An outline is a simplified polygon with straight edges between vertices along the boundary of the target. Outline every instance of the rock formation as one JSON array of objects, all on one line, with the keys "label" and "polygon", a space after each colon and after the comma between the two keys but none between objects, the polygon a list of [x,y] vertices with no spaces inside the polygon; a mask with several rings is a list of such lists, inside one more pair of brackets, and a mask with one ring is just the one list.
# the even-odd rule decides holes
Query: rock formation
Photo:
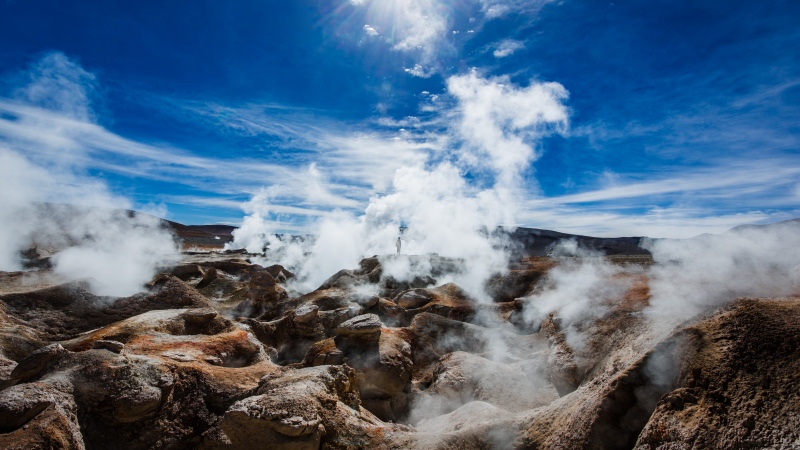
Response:
[{"label": "rock formation", "polygon": [[[645,313],[650,296],[641,254],[620,263],[625,288],[618,297],[605,300],[599,313],[568,323],[554,311],[539,321],[526,320],[525,313],[559,258],[525,257],[487,281],[486,292],[478,296],[443,278],[460,270],[461,262],[437,256],[390,255],[363,259],[358,268],[341,270],[312,292],[297,294],[292,286],[294,274],[280,266],[261,267],[242,258],[245,254],[192,254],[154,278],[143,293],[123,298],[94,296],[84,281],[26,288],[20,283],[0,296],[0,448],[127,449],[293,449],[500,448],[545,449],[799,448],[800,439],[800,298],[739,300],[684,323],[657,323]],[[386,273],[383,263],[391,258],[429,258],[431,271],[401,282]]]}]

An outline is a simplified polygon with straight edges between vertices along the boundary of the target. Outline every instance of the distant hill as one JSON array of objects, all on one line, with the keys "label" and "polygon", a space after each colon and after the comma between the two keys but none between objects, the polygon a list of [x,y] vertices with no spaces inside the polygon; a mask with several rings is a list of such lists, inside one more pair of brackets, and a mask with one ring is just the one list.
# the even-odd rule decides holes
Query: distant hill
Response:
[{"label": "distant hill", "polygon": [[168,220],[164,220],[166,226],[174,232],[176,236],[182,240],[184,247],[222,247],[233,240],[232,232],[238,227],[227,225],[216,224],[212,225],[185,225]]},{"label": "distant hill", "polygon": [[523,256],[546,256],[558,242],[567,239],[574,239],[580,248],[601,252],[607,255],[649,255],[651,252],[639,247],[643,237],[631,237],[603,238],[569,234],[549,230],[519,227],[509,234],[512,241],[521,246],[518,250]]}]

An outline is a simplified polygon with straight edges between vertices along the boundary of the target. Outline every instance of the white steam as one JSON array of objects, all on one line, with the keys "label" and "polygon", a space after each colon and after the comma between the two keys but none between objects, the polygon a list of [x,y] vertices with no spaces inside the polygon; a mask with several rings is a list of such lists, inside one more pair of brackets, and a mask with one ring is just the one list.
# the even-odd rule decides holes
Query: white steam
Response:
[{"label": "white steam", "polygon": [[495,173],[497,188],[510,189],[518,186],[520,173],[529,168],[530,163],[539,157],[536,147],[543,135],[554,130],[562,133],[566,132],[568,121],[568,111],[563,103],[569,94],[560,83],[531,83],[526,89],[513,86],[507,77],[487,79],[479,76],[474,70],[468,74],[449,78],[447,82],[448,91],[458,99],[461,118],[457,129],[465,144],[460,156],[472,166],[480,166],[488,159],[489,168]]},{"label": "white steam", "polygon": [[[142,214],[130,217],[125,210],[133,207],[128,200],[112,194],[104,183],[86,174],[83,149],[55,139],[46,139],[41,136],[57,135],[54,122],[37,122],[36,115],[15,117],[10,114],[0,117],[0,130],[4,130],[6,146],[0,147],[0,231],[0,270],[10,271],[23,269],[21,252],[35,246],[42,256],[49,256],[55,273],[68,278],[89,278],[90,285],[96,294],[118,296],[130,295],[143,289],[143,285],[154,275],[157,266],[167,263],[175,254],[176,248],[171,235],[155,217]],[[3,102],[17,107],[45,111],[49,114],[88,124],[94,117],[90,101],[96,90],[95,77],[61,53],[50,53],[34,64],[24,77],[25,85],[12,90],[16,100]],[[35,142],[36,152],[25,157],[26,152]],[[36,129],[36,136],[28,135],[31,129]]]},{"label": "white steam", "polygon": [[[478,299],[486,299],[482,284],[493,273],[504,271],[507,264],[506,243],[491,233],[499,226],[515,224],[515,193],[520,189],[521,176],[538,156],[536,146],[546,133],[566,131],[568,112],[563,103],[567,96],[566,90],[557,83],[532,83],[527,87],[517,87],[506,78],[483,78],[473,71],[465,75],[452,77],[447,82],[449,92],[456,105],[444,115],[450,118],[453,158],[433,163],[434,155],[430,155],[427,164],[420,163],[403,166],[395,172],[390,193],[372,198],[361,215],[336,210],[319,219],[313,228],[314,241],[299,242],[274,237],[275,224],[270,221],[270,203],[281,191],[280,187],[265,188],[244,206],[248,215],[234,237],[233,247],[260,252],[266,243],[270,245],[264,263],[281,263],[295,271],[306,289],[313,289],[339,269],[353,267],[365,256],[393,254],[398,236],[402,238],[402,253],[419,255],[436,254],[461,260],[466,270],[440,282],[455,281]],[[423,269],[424,264],[415,263],[415,268],[399,263],[399,259],[386,266],[385,276],[406,279],[415,275],[405,270]]]},{"label": "white steam", "polygon": [[144,284],[152,278],[158,266],[171,262],[175,256],[175,244],[171,235],[160,227],[160,219],[153,216],[139,214],[132,218],[123,210],[107,210],[95,208],[76,208],[80,216],[61,216],[58,223],[68,230],[68,236],[81,236],[74,244],[56,254],[53,258],[55,272],[70,279],[88,278],[92,291],[98,295],[119,296],[127,296],[142,290]]},{"label": "white steam", "polygon": [[564,328],[579,324],[583,320],[596,318],[602,316],[611,304],[622,298],[629,285],[627,280],[614,278],[623,271],[620,267],[608,263],[600,256],[563,261],[548,273],[547,280],[541,291],[531,296],[525,311],[526,320],[538,327],[551,312],[556,312]]},{"label": "white steam", "polygon": [[777,297],[797,294],[798,287],[794,280],[800,263],[800,221],[789,221],[767,226],[752,226],[740,227],[719,235],[702,235],[692,239],[680,240],[655,240],[647,245],[656,263],[650,273],[651,305],[649,313],[654,316],[672,316],[685,319],[738,297],[756,296],[763,297]]},{"label": "white steam", "polygon": [[691,239],[677,240],[665,239],[648,241],[644,245],[652,254],[654,264],[648,269],[615,265],[602,257],[587,255],[571,241],[565,241],[552,252],[556,256],[582,256],[578,258],[560,258],[560,264],[549,272],[545,283],[526,300],[525,317],[532,326],[538,326],[551,312],[556,314],[570,339],[570,327],[585,321],[591,321],[603,316],[612,305],[622,300],[632,280],[622,274],[642,274],[648,279],[650,294],[645,314],[655,324],[674,326],[742,297],[781,297],[800,294],[798,279],[800,267],[800,221],[794,220],[771,225],[739,227],[719,235],[702,235]]}]

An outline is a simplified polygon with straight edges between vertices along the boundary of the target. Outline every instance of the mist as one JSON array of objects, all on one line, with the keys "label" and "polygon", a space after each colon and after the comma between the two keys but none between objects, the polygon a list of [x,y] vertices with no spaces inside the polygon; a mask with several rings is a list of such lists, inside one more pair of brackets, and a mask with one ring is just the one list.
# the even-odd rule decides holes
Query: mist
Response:
[{"label": "mist", "polygon": [[780,297],[795,294],[799,291],[795,279],[800,262],[800,254],[793,250],[800,246],[800,221],[789,221],[771,225],[738,227],[720,235],[702,235],[691,239],[679,240],[652,240],[644,244],[652,253],[655,264],[650,272],[651,306],[647,313],[654,317],[667,316],[683,319],[688,319],[713,307],[722,305],[738,297]]},{"label": "mist", "polygon": [[[155,216],[127,213],[134,208],[163,215],[165,209],[151,205],[135,205],[126,198],[113,193],[105,182],[89,174],[85,167],[83,149],[56,139],[28,141],[27,136],[33,128],[38,136],[58,135],[49,128],[55,126],[52,121],[37,120],[37,114],[55,115],[70,123],[90,123],[95,118],[91,105],[97,89],[95,77],[61,53],[55,52],[45,55],[19,77],[24,83],[13,89],[15,107],[37,112],[19,117],[3,116],[0,125],[15,132],[0,149],[0,190],[4,193],[0,200],[0,271],[17,271],[25,268],[21,252],[34,248],[39,256],[48,257],[54,274],[64,280],[87,279],[92,290],[96,295],[125,296],[141,291],[159,267],[173,261],[177,254],[177,247],[172,236]],[[32,145],[37,145],[36,153],[25,152]]]},{"label": "mist", "polygon": [[[362,212],[335,210],[314,221],[309,231],[314,241],[295,242],[275,237],[276,231],[269,204],[279,200],[280,186],[265,188],[243,206],[247,214],[230,247],[259,251],[268,246],[263,263],[280,263],[296,272],[302,289],[312,290],[339,269],[355,267],[362,257],[394,254],[397,237],[401,239],[401,253],[413,255],[436,255],[454,258],[463,262],[464,270],[436,282],[456,282],[481,301],[490,301],[482,288],[489,276],[506,270],[509,256],[507,242],[493,231],[502,225],[514,226],[523,175],[539,156],[536,149],[540,140],[549,134],[566,132],[568,117],[567,109],[563,102],[568,94],[560,84],[531,82],[528,87],[518,87],[505,78],[485,78],[474,71],[465,75],[449,77],[447,84],[451,106],[441,114],[448,117],[451,146],[445,154],[432,152],[425,162],[402,167],[395,171],[389,193],[373,196]],[[412,266],[397,258],[389,260],[384,259],[387,263],[384,275],[401,280],[415,277],[415,270],[426,270],[425,263]]]}]

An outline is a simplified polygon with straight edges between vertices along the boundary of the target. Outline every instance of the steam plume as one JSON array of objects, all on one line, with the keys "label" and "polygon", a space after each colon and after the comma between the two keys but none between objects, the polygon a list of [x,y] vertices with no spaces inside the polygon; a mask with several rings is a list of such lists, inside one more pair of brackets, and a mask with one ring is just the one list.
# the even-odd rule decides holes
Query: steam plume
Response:
[{"label": "steam plume", "polygon": [[[517,87],[506,78],[485,78],[473,71],[468,74],[449,78],[446,86],[456,106],[443,114],[451,118],[450,129],[454,145],[452,158],[436,161],[441,155],[429,155],[428,162],[403,167],[395,172],[391,193],[373,197],[361,216],[339,210],[318,220],[312,230],[317,239],[304,251],[288,249],[294,244],[268,237],[276,232],[269,228],[267,195],[257,195],[246,206],[247,215],[241,229],[235,234],[234,247],[260,250],[268,241],[271,245],[267,257],[304,254],[304,258],[287,260],[305,283],[305,288],[312,289],[338,269],[355,266],[363,256],[393,253],[395,241],[401,228],[407,230],[402,234],[404,254],[436,254],[462,259],[467,270],[453,279],[479,298],[484,298],[482,284],[492,273],[505,270],[508,254],[503,250],[505,242],[491,235],[498,225],[514,225],[516,194],[520,187],[521,175],[539,155],[535,147],[545,134],[566,131],[568,113],[564,103],[567,91],[557,83],[532,83],[527,87]],[[403,272],[409,267],[388,264],[388,274],[400,279],[411,275]],[[479,161],[489,161],[484,167]]]},{"label": "steam plume", "polygon": [[0,189],[4,194],[0,199],[0,270],[10,271],[23,269],[20,252],[34,246],[52,256],[51,261],[55,273],[67,278],[90,278],[90,285],[96,294],[119,296],[129,295],[143,289],[143,284],[153,276],[157,267],[170,259],[176,250],[172,237],[155,217],[141,214],[130,217],[126,210],[133,208],[129,200],[112,194],[104,183],[85,174],[83,150],[56,140],[36,139],[44,148],[37,148],[37,160],[23,155],[30,144],[24,130],[36,129],[39,136],[58,135],[47,127],[54,126],[52,121],[37,122],[37,111],[82,123],[91,123],[94,117],[90,102],[95,95],[97,81],[93,75],[61,53],[55,52],[44,55],[21,77],[25,84],[13,90],[14,100],[3,100],[33,113],[22,117],[2,117],[2,126],[12,131],[6,145],[0,148]]}]

